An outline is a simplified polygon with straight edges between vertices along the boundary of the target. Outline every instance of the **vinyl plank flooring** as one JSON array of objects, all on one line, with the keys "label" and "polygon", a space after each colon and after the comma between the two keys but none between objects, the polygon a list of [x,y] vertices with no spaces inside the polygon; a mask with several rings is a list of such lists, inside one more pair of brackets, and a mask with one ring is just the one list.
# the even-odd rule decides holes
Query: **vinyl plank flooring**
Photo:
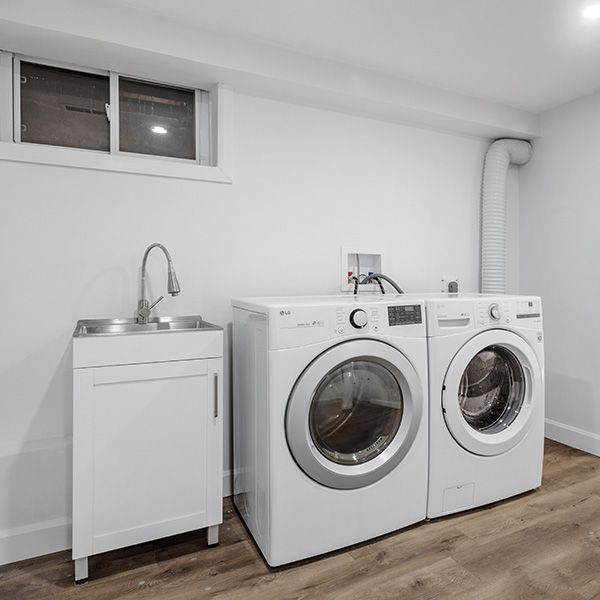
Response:
[{"label": "vinyl plank flooring", "polygon": [[583,597],[567,585],[554,585],[544,581],[537,581],[533,579],[518,566],[508,571],[500,572],[490,581],[484,581],[476,590],[468,590],[460,599],[465,600],[524,600],[528,599],[551,600],[583,600]]},{"label": "vinyl plank flooring", "polygon": [[600,600],[600,458],[548,441],[545,453],[544,481],[540,490],[483,508],[436,520],[312,560],[271,570],[265,563],[230,502],[226,499],[220,546],[207,549],[204,532],[193,532],[104,554],[90,559],[90,582],[82,586],[73,585],[70,552],[62,552],[0,567],[0,600],[193,600],[217,598],[221,600],[308,600],[317,599],[336,600],[452,600],[505,600],[546,598],[570,600]]},{"label": "vinyl plank flooring", "polygon": [[322,596],[336,600],[370,600],[408,598],[412,599],[439,598],[460,598],[467,592],[475,589],[480,586],[481,582],[478,578],[449,557],[440,560],[399,575],[394,568],[381,569],[374,563],[357,571],[352,579],[344,581],[338,589]]},{"label": "vinyl plank flooring", "polygon": [[[521,532],[529,536],[535,527],[556,526],[570,521],[585,508],[589,508],[589,513],[586,517],[592,519],[598,510],[598,497],[593,497],[587,494],[579,496],[571,492],[569,488],[563,488],[546,495],[538,492],[496,505],[490,508],[485,508],[461,517],[449,517],[450,520],[457,519],[455,527],[472,539],[492,545],[496,543],[500,544],[508,535]],[[478,518],[471,518],[476,514]]]}]

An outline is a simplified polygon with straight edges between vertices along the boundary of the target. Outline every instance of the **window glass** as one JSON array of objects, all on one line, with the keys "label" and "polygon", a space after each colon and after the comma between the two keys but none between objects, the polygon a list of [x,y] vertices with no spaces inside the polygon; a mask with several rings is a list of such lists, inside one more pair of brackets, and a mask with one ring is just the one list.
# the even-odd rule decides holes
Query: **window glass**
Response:
[{"label": "window glass", "polygon": [[358,360],[352,360],[342,363],[323,378],[314,394],[309,413],[309,425],[311,436],[316,447],[326,458],[339,464],[348,465],[360,464],[369,461],[383,452],[395,438],[402,420],[403,408],[403,398],[400,385],[390,370],[378,362],[366,358]]},{"label": "window glass", "polygon": [[119,81],[119,113],[120,151],[195,160],[195,121],[194,114],[195,98],[194,91],[139,81],[121,77]]},{"label": "window glass", "polygon": [[21,129],[21,141],[35,143],[106,151],[110,150],[109,123],[106,114],[105,106],[109,101],[109,77],[47,66],[23,61],[20,63]]},{"label": "window glass", "polygon": [[481,433],[492,434],[506,429],[518,416],[525,398],[525,380],[522,367],[516,356],[506,348],[499,346],[490,346],[477,353],[469,363],[461,379],[459,390],[459,403],[463,416],[470,426]]}]

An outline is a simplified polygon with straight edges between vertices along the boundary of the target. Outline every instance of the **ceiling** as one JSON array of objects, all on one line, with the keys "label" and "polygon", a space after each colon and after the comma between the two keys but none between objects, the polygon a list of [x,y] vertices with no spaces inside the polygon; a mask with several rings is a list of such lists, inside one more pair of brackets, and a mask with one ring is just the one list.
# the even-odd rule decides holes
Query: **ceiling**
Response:
[{"label": "ceiling", "polygon": [[540,112],[600,89],[600,20],[593,22],[584,21],[580,11],[593,0],[169,0],[99,0],[103,4],[125,6],[174,22],[178,22],[201,29],[282,47],[312,56],[339,61],[447,90],[536,112]]}]

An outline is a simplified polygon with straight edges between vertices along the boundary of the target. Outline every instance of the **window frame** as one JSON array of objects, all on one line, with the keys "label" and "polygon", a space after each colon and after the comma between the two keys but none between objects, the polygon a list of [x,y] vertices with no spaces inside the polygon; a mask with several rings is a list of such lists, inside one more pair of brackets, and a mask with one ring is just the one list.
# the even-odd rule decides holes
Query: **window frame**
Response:
[{"label": "window frame", "polygon": [[[228,162],[225,150],[230,148],[231,127],[230,123],[233,91],[223,84],[200,85],[196,87],[171,81],[167,82],[128,73],[92,68],[19,54],[0,50],[0,160],[8,160],[103,170],[226,183],[232,182],[226,166]],[[110,151],[60,146],[21,141],[21,72],[20,65],[22,61],[52,67],[105,76],[109,79],[110,129]],[[190,159],[121,151],[119,136],[119,80],[122,77],[148,83],[194,91],[194,123],[195,159]]]}]

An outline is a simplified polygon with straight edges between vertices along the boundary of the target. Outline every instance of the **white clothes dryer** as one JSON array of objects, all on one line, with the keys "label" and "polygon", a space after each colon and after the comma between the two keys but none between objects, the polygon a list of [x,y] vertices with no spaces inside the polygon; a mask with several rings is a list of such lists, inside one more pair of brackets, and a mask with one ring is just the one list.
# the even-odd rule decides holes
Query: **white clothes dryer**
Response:
[{"label": "white clothes dryer", "polygon": [[427,517],[433,518],[498,501],[541,486],[544,431],[544,351],[541,300],[537,297],[451,294],[434,296],[426,300],[430,389],[430,442]]},{"label": "white clothes dryer", "polygon": [[395,296],[328,296],[324,297],[253,298],[233,300],[234,502],[269,565],[275,566],[318,555],[406,527],[424,519],[427,495],[428,408],[427,401],[427,352],[423,302]]}]

